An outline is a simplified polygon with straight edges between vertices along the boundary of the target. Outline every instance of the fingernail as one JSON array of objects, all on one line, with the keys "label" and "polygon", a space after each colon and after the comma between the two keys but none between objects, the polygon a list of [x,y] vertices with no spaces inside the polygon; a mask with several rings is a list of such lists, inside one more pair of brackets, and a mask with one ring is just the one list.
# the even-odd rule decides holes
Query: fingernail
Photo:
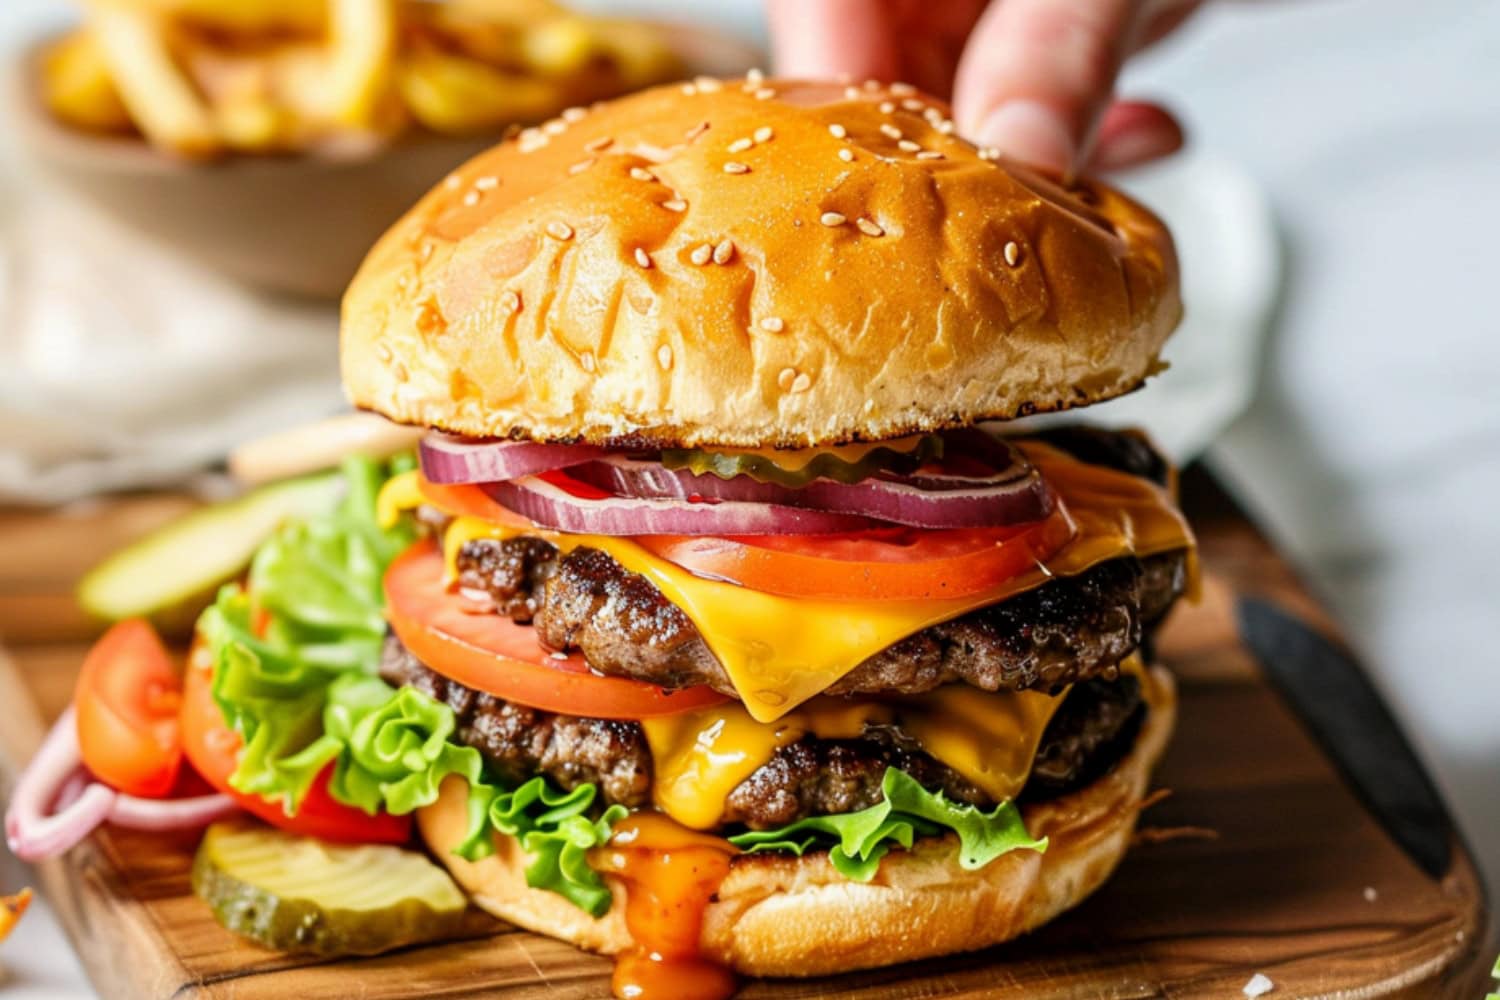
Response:
[{"label": "fingernail", "polygon": [[977,145],[994,147],[1003,155],[1026,163],[1063,171],[1071,168],[1076,148],[1066,124],[1054,110],[1036,100],[1015,99],[1007,102],[990,113],[976,131],[974,138]]}]

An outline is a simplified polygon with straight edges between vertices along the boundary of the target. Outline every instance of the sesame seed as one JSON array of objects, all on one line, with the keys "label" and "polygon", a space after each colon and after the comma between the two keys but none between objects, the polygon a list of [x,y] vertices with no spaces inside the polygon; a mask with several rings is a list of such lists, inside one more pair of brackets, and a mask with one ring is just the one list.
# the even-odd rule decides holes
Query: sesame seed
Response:
[{"label": "sesame seed", "polygon": [[867,399],[864,404],[863,407],[864,412],[871,412],[874,408],[874,401],[871,399]]},{"label": "sesame seed", "polygon": [[1005,245],[1003,249],[1004,258],[1007,264],[1012,267],[1016,266],[1019,260],[1020,249],[1017,243],[1013,241],[1009,241]]},{"label": "sesame seed", "polygon": [[580,173],[592,166],[595,161],[593,158],[587,158],[572,165],[568,171],[570,175],[575,175]]},{"label": "sesame seed", "polygon": [[731,143],[728,147],[728,152],[733,153],[741,153],[753,147],[754,141],[749,138],[741,138]]},{"label": "sesame seed", "polygon": [[950,135],[954,133],[956,127],[954,122],[949,119],[944,119],[937,124],[936,128],[939,133],[945,135]]},{"label": "sesame seed", "polygon": [[599,153],[613,144],[613,138],[608,136],[601,136],[590,141],[583,146],[585,150],[592,153]]},{"label": "sesame seed", "polygon": [[942,152],[933,150],[924,150],[916,153],[916,158],[920,160],[940,160],[946,158]]},{"label": "sesame seed", "polygon": [[524,154],[528,154],[547,145],[550,141],[544,133],[534,128],[530,128],[522,131],[519,136],[518,143],[519,151]]},{"label": "sesame seed", "polygon": [[652,261],[649,255],[643,248],[637,247],[634,251],[634,259],[639,266],[644,269],[649,269],[652,265]]},{"label": "sesame seed", "polygon": [[728,264],[733,258],[735,253],[735,245],[731,239],[726,238],[716,245],[713,252],[713,262],[720,265]]},{"label": "sesame seed", "polygon": [[666,344],[660,346],[657,352],[657,359],[660,366],[663,370],[670,370],[673,362],[673,355],[672,348]]},{"label": "sesame seed", "polygon": [[836,212],[831,211],[823,213],[820,217],[820,221],[824,226],[835,227],[843,225],[847,220],[843,214]]},{"label": "sesame seed", "polygon": [[898,143],[898,148],[903,151],[916,153],[921,150],[921,146],[913,140],[902,139]]},{"label": "sesame seed", "polygon": [[894,113],[896,106],[892,101],[884,101],[879,106],[879,112],[886,114]]},{"label": "sesame seed", "polygon": [[857,87],[851,86],[847,86],[844,90],[844,95],[846,99],[852,100],[859,99],[861,95],[861,91]]},{"label": "sesame seed", "polygon": [[750,172],[750,167],[743,163],[735,161],[728,161],[723,166],[724,172],[730,174],[744,174]]},{"label": "sesame seed", "polygon": [[420,258],[423,261],[430,259],[435,249],[435,244],[428,242],[430,243],[424,243],[421,249]]},{"label": "sesame seed", "polygon": [[634,166],[629,169],[629,174],[633,179],[644,182],[652,182],[656,180],[655,176],[649,171],[644,168],[638,166]]},{"label": "sesame seed", "polygon": [[774,136],[774,130],[769,126],[763,126],[756,129],[753,134],[753,138],[756,143],[764,143],[770,141]]},{"label": "sesame seed", "polygon": [[778,385],[784,391],[790,390],[798,374],[793,368],[785,368],[778,374]]},{"label": "sesame seed", "polygon": [[904,137],[901,130],[895,126],[889,123],[882,123],[879,128],[882,134],[894,140],[899,140]]},{"label": "sesame seed", "polygon": [[984,147],[979,149],[978,154],[979,158],[983,160],[992,161],[997,160],[999,156],[998,150],[994,147]]},{"label": "sesame seed", "polygon": [[487,191],[496,188],[499,184],[499,179],[494,176],[485,176],[477,179],[474,183],[474,188],[479,191]]},{"label": "sesame seed", "polygon": [[682,85],[681,89],[681,93],[688,96],[693,96],[697,94],[697,87],[690,83]]},{"label": "sesame seed", "polygon": [[837,123],[833,123],[828,126],[828,130],[832,136],[838,139],[846,139],[848,134],[847,129],[842,125]]},{"label": "sesame seed", "polygon": [[942,113],[935,107],[929,107],[924,108],[923,117],[930,123],[936,125],[942,118]]},{"label": "sesame seed", "polygon": [[593,353],[589,351],[584,351],[580,357],[580,361],[583,368],[586,372],[591,373],[595,372],[597,367],[595,357]]},{"label": "sesame seed", "polygon": [[845,162],[853,162],[855,158],[855,154],[851,149],[845,148],[838,149],[838,157]]},{"label": "sesame seed", "polygon": [[769,316],[761,319],[758,324],[761,329],[767,332],[776,333],[782,332],[785,328],[784,322],[780,317]]},{"label": "sesame seed", "polygon": [[544,133],[555,136],[560,135],[566,131],[568,124],[559,118],[555,118],[544,123],[542,129]]},{"label": "sesame seed", "polygon": [[807,391],[811,385],[811,377],[805,373],[798,373],[791,384],[791,392],[796,393],[801,393]]},{"label": "sesame seed", "polygon": [[916,89],[913,85],[903,82],[895,82],[890,85],[889,89],[891,93],[899,97],[909,97],[916,94]]},{"label": "sesame seed", "polygon": [[698,76],[694,81],[701,92],[708,93],[718,92],[722,88],[722,84],[720,80],[716,78],[705,76]]},{"label": "sesame seed", "polygon": [[902,101],[901,105],[904,109],[912,111],[920,111],[925,107],[921,101],[914,98],[907,98]]},{"label": "sesame seed", "polygon": [[663,208],[670,211],[679,213],[685,211],[687,207],[687,201],[675,198],[660,203]]},{"label": "sesame seed", "polygon": [[774,97],[776,93],[773,88],[765,87],[758,90],[754,93],[754,97],[758,100],[766,100]]},{"label": "sesame seed", "polygon": [[708,130],[710,126],[706,120],[691,127],[685,132],[685,136],[688,141],[692,141]]},{"label": "sesame seed", "polygon": [[480,193],[476,191],[470,191],[465,194],[462,200],[463,205],[471,207],[477,204],[480,199]]},{"label": "sesame seed", "polygon": [[460,186],[461,180],[457,174],[449,174],[444,181],[444,186],[450,190],[455,190]]},{"label": "sesame seed", "polygon": [[688,257],[694,265],[700,266],[704,266],[712,259],[713,249],[709,244],[705,243],[693,249]]},{"label": "sesame seed", "polygon": [[561,112],[561,118],[568,123],[575,123],[583,119],[587,115],[587,111],[583,107],[574,106],[566,109]]},{"label": "sesame seed", "polygon": [[856,227],[864,234],[871,237],[880,237],[884,235],[884,229],[873,221],[865,217],[861,217],[856,220]]},{"label": "sesame seed", "polygon": [[758,68],[752,68],[746,72],[745,78],[747,83],[753,84],[758,87],[764,79],[764,74],[762,70]]},{"label": "sesame seed", "polygon": [[503,293],[500,300],[500,304],[503,310],[508,313],[516,313],[520,311],[522,303],[520,295],[517,291],[512,289]]},{"label": "sesame seed", "polygon": [[550,236],[561,241],[565,241],[571,239],[574,234],[572,227],[565,223],[560,221],[554,221],[547,224],[545,231]]}]

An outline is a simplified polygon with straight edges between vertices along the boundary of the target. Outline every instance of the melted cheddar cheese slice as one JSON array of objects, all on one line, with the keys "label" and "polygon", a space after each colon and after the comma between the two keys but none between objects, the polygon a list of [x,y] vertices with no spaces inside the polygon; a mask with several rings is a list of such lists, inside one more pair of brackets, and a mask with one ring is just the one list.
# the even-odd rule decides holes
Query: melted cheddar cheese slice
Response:
[{"label": "melted cheddar cheese slice", "polygon": [[[626,569],[647,578],[694,622],[710,649],[722,664],[752,720],[773,723],[820,693],[872,655],[921,630],[1036,587],[1055,576],[1074,575],[1108,559],[1190,548],[1194,541],[1185,520],[1166,491],[1139,477],[1075,460],[1060,451],[1035,441],[1017,442],[1046,479],[1077,528],[1073,538],[1030,571],[994,587],[959,598],[888,601],[840,601],[782,597],[719,581],[702,579],[640,547],[628,538],[567,533],[499,525],[471,517],[456,517],[443,540],[450,574],[462,543],[475,538],[503,538],[526,534],[544,538],[566,552],[581,545],[606,551]],[[381,495],[382,517],[425,502],[416,472],[391,480]]]},{"label": "melted cheddar cheese slice", "polygon": [[641,722],[653,757],[653,797],[656,807],[684,826],[702,831],[720,825],[728,795],[757,769],[769,762],[777,750],[808,736],[826,739],[860,738],[867,726],[897,726],[933,757],[953,769],[999,803],[1014,798],[1028,778],[1043,731],[1065,696],[1033,692],[988,693],[958,685],[891,702],[815,697],[772,723],[757,722],[738,702]]}]

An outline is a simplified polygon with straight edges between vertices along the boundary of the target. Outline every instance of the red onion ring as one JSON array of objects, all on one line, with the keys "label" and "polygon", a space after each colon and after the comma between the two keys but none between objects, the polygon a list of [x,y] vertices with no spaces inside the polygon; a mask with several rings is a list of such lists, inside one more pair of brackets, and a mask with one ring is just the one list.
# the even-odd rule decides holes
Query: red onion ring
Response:
[{"label": "red onion ring", "polygon": [[148,800],[120,793],[90,778],[84,768],[77,738],[75,713],[71,704],[57,720],[17,783],[5,816],[6,842],[11,852],[24,861],[38,861],[65,853],[106,821],[137,829],[160,830],[199,827],[238,808],[233,799],[217,794],[185,799]]},{"label": "red onion ring", "polygon": [[146,799],[118,793],[107,819],[109,823],[126,828],[150,831],[160,831],[199,828],[236,811],[240,808],[232,797],[221,794],[211,794],[179,799]]},{"label": "red onion ring", "polygon": [[663,534],[686,535],[727,535],[826,534],[867,529],[875,524],[867,518],[760,502],[723,501],[695,502],[687,500],[611,496],[556,471],[544,477],[528,476],[511,481],[486,484],[483,488],[497,502],[541,526],[566,532],[621,536]]},{"label": "red onion ring", "polygon": [[607,456],[609,450],[592,446],[500,441],[476,441],[431,431],[420,442],[418,452],[422,475],[431,482],[438,484],[458,484],[483,483],[514,479],[562,468]]},{"label": "red onion ring", "polygon": [[852,484],[817,478],[804,487],[790,488],[741,476],[725,479],[714,475],[667,469],[662,463],[615,455],[571,469],[568,475],[615,495],[633,498],[690,501],[698,498],[752,504],[773,504],[870,518],[892,523],[931,529],[993,527],[1032,522],[1050,515],[1054,499],[1042,478],[1017,452],[981,433],[992,447],[981,446],[965,453],[950,447],[945,453],[958,452],[977,461],[978,471],[991,470],[989,476],[959,475],[927,472],[904,476],[885,474]]}]

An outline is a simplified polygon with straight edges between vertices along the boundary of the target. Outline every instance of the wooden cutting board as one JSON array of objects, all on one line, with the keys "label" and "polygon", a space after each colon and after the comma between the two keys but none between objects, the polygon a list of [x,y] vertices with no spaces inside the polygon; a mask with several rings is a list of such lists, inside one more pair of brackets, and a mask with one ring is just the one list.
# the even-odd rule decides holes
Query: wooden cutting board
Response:
[{"label": "wooden cutting board", "polygon": [[[1364,811],[1261,675],[1236,635],[1232,610],[1236,594],[1266,597],[1332,636],[1334,629],[1282,560],[1200,469],[1185,476],[1184,501],[1200,533],[1206,575],[1203,601],[1173,613],[1159,655],[1181,678],[1181,721],[1156,783],[1173,794],[1143,815],[1141,841],[1111,881],[1080,908],[1031,936],[990,951],[823,980],[752,983],[742,996],[1089,998],[1235,998],[1256,972],[1275,983],[1274,997],[1444,997],[1471,1000],[1484,992],[1486,918],[1477,873],[1460,843],[1449,875],[1435,882],[1413,865]],[[123,1000],[198,998],[597,997],[608,994],[609,962],[475,915],[462,939],[370,959],[320,961],[263,951],[222,930],[188,888],[192,841],[108,830],[40,869],[40,879],[102,995]],[[103,553],[185,509],[182,498],[151,496],[117,500],[64,514],[0,513],[0,632],[13,662],[0,662],[0,763],[13,772],[69,698],[73,674],[93,629],[70,600],[74,581]]]}]

